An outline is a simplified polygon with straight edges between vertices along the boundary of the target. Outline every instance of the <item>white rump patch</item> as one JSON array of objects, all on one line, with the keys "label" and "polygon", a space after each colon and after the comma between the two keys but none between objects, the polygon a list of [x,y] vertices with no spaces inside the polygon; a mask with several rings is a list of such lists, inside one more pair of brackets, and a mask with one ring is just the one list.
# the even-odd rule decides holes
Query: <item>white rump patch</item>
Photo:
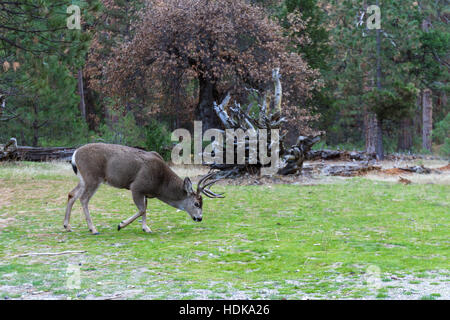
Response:
[{"label": "white rump patch", "polygon": [[72,156],[71,161],[72,165],[73,165],[77,167],[77,177],[78,177],[80,181],[80,185],[83,187],[85,183],[84,182],[83,178],[80,172],[80,170],[76,164],[75,157],[77,150],[75,150],[74,154]]},{"label": "white rump patch", "polygon": [[75,157],[77,151],[76,149],[72,156],[71,161],[71,163],[75,166],[76,166]]}]

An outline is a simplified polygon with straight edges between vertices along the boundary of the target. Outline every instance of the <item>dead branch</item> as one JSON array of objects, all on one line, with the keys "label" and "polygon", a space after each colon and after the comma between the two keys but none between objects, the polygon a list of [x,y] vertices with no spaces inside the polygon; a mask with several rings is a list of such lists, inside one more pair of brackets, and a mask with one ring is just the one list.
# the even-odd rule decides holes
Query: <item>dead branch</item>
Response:
[{"label": "dead branch", "polygon": [[33,252],[22,254],[15,256],[16,257],[36,256],[53,256],[69,254],[79,254],[88,252],[86,251],[64,251],[62,252]]},{"label": "dead branch", "polygon": [[282,92],[282,88],[280,78],[281,80],[281,75],[279,72],[279,68],[275,68],[272,72],[272,78],[274,82],[274,110],[280,112],[281,114],[281,108]]},{"label": "dead branch", "polygon": [[14,138],[10,138],[10,140],[2,147],[0,147],[0,161],[11,160],[15,160],[17,157],[17,149],[18,151],[17,140]]}]

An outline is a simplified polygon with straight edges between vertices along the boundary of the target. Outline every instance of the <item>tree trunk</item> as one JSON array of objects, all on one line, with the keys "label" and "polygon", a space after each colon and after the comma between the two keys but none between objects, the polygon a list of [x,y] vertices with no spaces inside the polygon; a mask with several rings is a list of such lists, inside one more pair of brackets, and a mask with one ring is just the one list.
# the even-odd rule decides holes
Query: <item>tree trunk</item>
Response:
[{"label": "tree trunk", "polygon": [[432,125],[432,98],[430,89],[425,89],[423,93],[422,102],[422,112],[423,118],[422,116],[423,121],[422,128],[422,145],[423,149],[427,150],[430,152],[432,151],[431,147],[432,143],[431,139]]},{"label": "tree trunk", "polygon": [[369,112],[367,112],[364,118],[365,131],[366,153],[372,154],[376,153],[378,159],[381,160],[384,158],[383,144],[382,137],[382,123],[378,119],[376,114]]},{"label": "tree trunk", "polygon": [[417,97],[416,106],[413,119],[413,132],[414,132],[413,136],[421,136],[422,132],[422,96],[423,92],[421,91],[420,91]]},{"label": "tree trunk", "polygon": [[[431,152],[431,142],[432,120],[432,98],[430,89],[424,89],[422,93],[422,148]],[[430,28],[432,27],[431,23],[428,18],[424,18],[422,22],[422,30],[426,33],[428,33]]]},{"label": "tree trunk", "polygon": [[[376,114],[374,114],[373,121],[374,122],[373,127],[375,131],[376,140],[375,147],[376,152],[378,160],[383,160],[384,158],[383,140],[382,133],[382,120],[378,118]],[[382,75],[381,70],[381,40],[380,29],[377,29],[376,32],[376,77],[377,89],[381,91],[381,79]],[[379,4],[379,0],[377,0],[376,3],[377,7]]]},{"label": "tree trunk", "polygon": [[6,97],[5,96],[0,94],[0,118],[2,117],[3,111],[5,108],[6,101]]},{"label": "tree trunk", "polygon": [[34,121],[32,122],[33,136],[32,145],[33,147],[37,147],[38,146],[39,132],[38,113],[38,107],[36,103],[33,105],[34,117]]},{"label": "tree trunk", "polygon": [[372,113],[366,113],[365,117],[364,118],[365,128],[365,132],[366,152],[369,153],[376,153],[377,133],[377,122],[376,115]]},{"label": "tree trunk", "polygon": [[221,128],[220,122],[213,108],[214,101],[219,101],[219,94],[217,90],[215,82],[209,80],[199,76],[199,101],[195,111],[195,115],[196,119],[202,121],[202,126],[203,132],[211,128]]},{"label": "tree trunk", "polygon": [[398,139],[398,150],[401,151],[407,151],[411,149],[412,145],[412,132],[411,127],[412,129],[413,124],[410,118],[405,118],[400,121],[400,131]]},{"label": "tree trunk", "polygon": [[383,160],[384,158],[383,136],[382,125],[383,124],[381,120],[378,120],[375,116],[376,126],[376,130],[377,134],[376,138],[377,140],[376,147],[376,151],[377,157],[379,160]]},{"label": "tree trunk", "polygon": [[[84,92],[86,111],[86,121],[88,125],[89,130],[96,131],[98,128],[100,120],[104,118],[104,106],[97,106],[101,101],[99,98],[99,94],[88,86],[86,83],[86,89],[85,87]],[[85,84],[89,79],[84,79]]]},{"label": "tree trunk", "polygon": [[80,97],[80,110],[84,120],[86,121],[86,106],[85,102],[84,93],[83,76],[82,69],[79,69],[78,74],[78,90]]}]

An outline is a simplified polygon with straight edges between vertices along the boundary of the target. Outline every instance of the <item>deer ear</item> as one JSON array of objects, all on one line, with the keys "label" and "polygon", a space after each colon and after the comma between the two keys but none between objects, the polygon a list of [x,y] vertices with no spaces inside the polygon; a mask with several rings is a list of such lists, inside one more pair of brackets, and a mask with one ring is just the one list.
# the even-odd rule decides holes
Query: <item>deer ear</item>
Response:
[{"label": "deer ear", "polygon": [[185,191],[189,194],[194,193],[191,180],[190,180],[187,176],[184,180],[183,186]]}]

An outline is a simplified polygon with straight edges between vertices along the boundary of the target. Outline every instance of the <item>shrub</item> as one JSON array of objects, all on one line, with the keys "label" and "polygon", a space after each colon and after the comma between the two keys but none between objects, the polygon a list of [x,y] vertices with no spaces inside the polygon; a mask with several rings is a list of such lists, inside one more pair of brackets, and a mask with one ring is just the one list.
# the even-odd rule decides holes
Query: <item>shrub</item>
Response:
[{"label": "shrub", "polygon": [[107,143],[111,143],[125,145],[135,147],[137,146],[142,147],[144,146],[144,130],[136,124],[135,118],[131,112],[129,112],[124,116],[117,116],[115,121],[104,124],[100,126],[100,134],[101,138],[100,140]]},{"label": "shrub", "polygon": [[145,126],[145,148],[150,151],[155,151],[159,153],[166,161],[170,159],[172,142],[171,141],[171,134],[164,123],[159,122],[153,118],[150,123]]},{"label": "shrub", "polygon": [[448,113],[444,119],[437,123],[436,122],[435,128],[433,131],[433,139],[435,143],[442,144],[448,136],[450,131],[450,113]]},{"label": "shrub", "polygon": [[432,134],[434,142],[439,144],[443,144],[440,149],[440,153],[445,156],[450,156],[450,139],[449,135],[450,129],[450,113],[448,114],[447,114],[445,118],[436,124]]}]

